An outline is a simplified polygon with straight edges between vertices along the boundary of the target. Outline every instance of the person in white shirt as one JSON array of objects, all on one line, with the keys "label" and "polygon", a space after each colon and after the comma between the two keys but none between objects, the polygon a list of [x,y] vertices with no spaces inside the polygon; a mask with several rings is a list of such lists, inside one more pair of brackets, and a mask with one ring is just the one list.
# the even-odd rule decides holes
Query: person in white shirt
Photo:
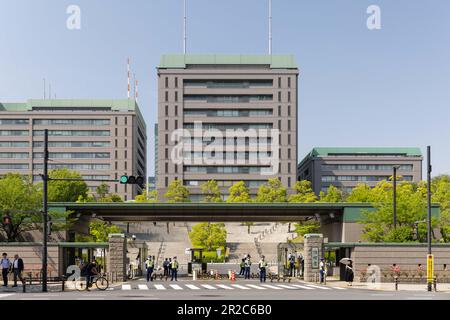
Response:
[{"label": "person in white shirt", "polygon": [[21,259],[17,253],[14,257],[14,260],[12,264],[12,267],[14,283],[13,287],[17,287],[17,279],[18,279],[24,284],[25,282],[22,276],[22,273],[24,269],[24,265],[22,257]]},{"label": "person in white shirt", "polygon": [[6,287],[8,284],[8,274],[11,268],[11,263],[7,257],[7,253],[3,253],[2,256],[0,263],[2,267],[2,274],[4,285],[2,286]]}]

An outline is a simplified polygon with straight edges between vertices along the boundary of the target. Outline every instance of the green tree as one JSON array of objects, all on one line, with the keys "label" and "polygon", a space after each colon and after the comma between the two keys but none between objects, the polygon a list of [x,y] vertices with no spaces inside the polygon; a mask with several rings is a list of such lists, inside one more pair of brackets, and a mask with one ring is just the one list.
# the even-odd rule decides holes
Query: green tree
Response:
[{"label": "green tree", "polygon": [[226,243],[226,238],[227,234],[224,223],[206,223],[199,223],[193,226],[192,230],[189,234],[190,239],[194,246],[204,248],[209,251],[214,250],[220,247],[224,247]]},{"label": "green tree", "polygon": [[[21,234],[28,231],[38,230],[42,229],[42,191],[39,186],[33,183],[30,177],[12,173],[8,173],[4,177],[0,179],[0,213],[4,216],[9,216],[11,221],[10,225],[1,225],[1,229],[9,242],[15,241],[19,241]],[[66,230],[74,220],[69,218],[70,212],[57,212],[49,211],[49,217],[53,223],[52,227],[52,231]]]},{"label": "green tree", "polygon": [[205,182],[200,186],[201,191],[205,196],[203,202],[222,202],[222,199],[220,189],[216,181],[214,180],[210,180]]},{"label": "green tree", "polygon": [[320,202],[324,202],[333,203],[342,202],[344,201],[344,197],[342,191],[336,187],[332,185],[330,185],[326,193],[322,191],[320,193]]},{"label": "green tree", "polygon": [[295,194],[291,194],[288,198],[289,203],[310,203],[315,202],[318,200],[316,195],[312,189],[312,187],[311,182],[306,180],[296,182],[294,189],[296,192]]},{"label": "green tree", "polygon": [[175,179],[169,184],[168,189],[164,196],[169,200],[166,201],[170,203],[185,202],[190,202],[189,197],[189,193],[188,189],[184,186],[181,180]]},{"label": "green tree", "polygon": [[147,190],[143,190],[142,194],[136,196],[135,198],[135,202],[142,203],[153,203],[158,202],[158,191],[156,190],[152,190],[147,192]]},{"label": "green tree", "polygon": [[[89,191],[87,184],[83,181],[48,181],[48,202],[76,202],[81,195],[85,199]],[[61,169],[51,170],[49,173],[49,178],[56,178],[63,179],[61,178],[74,179],[82,179],[81,175],[75,171],[72,171],[66,168]]]},{"label": "green tree", "polygon": [[108,240],[109,234],[118,233],[122,233],[122,230],[117,226],[113,224],[107,222],[101,221],[91,221],[89,224],[89,231],[92,241],[97,242],[107,242]]},{"label": "green tree", "polygon": [[123,202],[122,198],[118,194],[114,194],[109,192],[110,188],[107,183],[103,183],[96,187],[96,195],[89,194],[85,196],[80,195],[78,198],[77,202],[85,202],[83,203],[90,202],[110,203],[113,202]]},{"label": "green tree", "polygon": [[227,202],[232,203],[234,202],[239,203],[245,203],[250,202],[250,198],[249,191],[248,187],[245,185],[244,181],[239,181],[234,184],[228,189],[229,191],[229,197],[227,198]]},{"label": "green tree", "polygon": [[105,198],[109,195],[109,191],[110,189],[109,185],[105,183],[101,183],[96,189],[96,194],[97,194],[99,198]]},{"label": "green tree", "polygon": [[286,189],[278,178],[270,178],[266,183],[261,185],[258,190],[255,202],[267,203],[286,202]]},{"label": "green tree", "polygon": [[295,232],[297,233],[299,237],[302,237],[306,234],[311,233],[318,233],[320,229],[320,223],[315,219],[309,219],[295,224]]},{"label": "green tree", "polygon": [[432,202],[440,203],[440,223],[439,221],[441,236],[442,234],[442,241],[446,242],[450,242],[450,175],[441,175],[433,178],[431,186],[432,196]]}]

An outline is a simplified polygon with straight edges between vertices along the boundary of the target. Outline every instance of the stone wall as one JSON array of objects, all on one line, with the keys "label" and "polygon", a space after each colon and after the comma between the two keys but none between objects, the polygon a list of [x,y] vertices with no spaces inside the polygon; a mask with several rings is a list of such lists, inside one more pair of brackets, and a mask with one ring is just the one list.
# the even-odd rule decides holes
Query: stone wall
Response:
[{"label": "stone wall", "polygon": [[124,234],[109,234],[109,246],[107,258],[107,272],[114,274],[114,278],[120,281],[126,281],[127,248],[127,240]]},{"label": "stone wall", "polygon": [[320,260],[323,256],[323,234],[305,234],[304,237],[304,280],[313,282],[319,280],[319,268]]},{"label": "stone wall", "polygon": [[[32,272],[33,277],[38,276],[42,267],[42,244],[38,243],[0,243],[0,253],[7,253],[11,263],[14,259],[14,255],[17,254],[24,260],[24,273],[28,278],[28,273]],[[57,244],[48,244],[48,276],[58,276],[62,271],[62,260],[61,251]]]}]

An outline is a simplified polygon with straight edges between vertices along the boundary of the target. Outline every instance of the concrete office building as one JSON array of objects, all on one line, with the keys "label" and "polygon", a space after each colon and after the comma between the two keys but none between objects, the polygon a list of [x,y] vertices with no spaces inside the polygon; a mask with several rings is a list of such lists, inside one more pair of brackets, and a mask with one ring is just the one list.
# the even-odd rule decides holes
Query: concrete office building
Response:
[{"label": "concrete office building", "polygon": [[348,193],[356,186],[360,183],[364,183],[374,187],[380,180],[388,180],[393,174],[393,167],[398,166],[397,174],[402,177],[398,180],[417,182],[422,179],[422,163],[423,157],[419,148],[396,148],[392,147],[376,148],[349,148],[338,147],[334,148],[314,148],[301,162],[298,166],[298,180],[306,180],[311,181],[314,192],[318,194],[322,191],[326,191],[331,185],[335,186]]},{"label": "concrete office building", "polygon": [[[293,56],[287,55],[163,55],[158,70],[158,132],[157,187],[160,192],[160,196],[164,194],[170,182],[175,179],[182,180],[189,188],[192,201],[202,200],[200,185],[207,180],[215,179],[226,197],[229,186],[242,179],[250,189],[251,194],[255,194],[259,186],[269,178],[278,177],[286,187],[292,187],[296,182],[297,150],[297,95],[298,69]],[[225,135],[228,131],[243,130],[247,132],[251,130],[258,131],[258,137],[232,138],[208,138],[195,136],[196,128],[204,133],[209,130]],[[179,141],[173,140],[172,133],[178,129],[185,129],[193,136],[182,139],[183,145],[182,151],[183,164],[173,160],[173,152],[179,151]],[[221,147],[209,152],[205,151],[212,143]],[[264,160],[277,157],[276,166]],[[271,134],[265,137],[260,133],[265,130]],[[232,152],[224,145],[236,147]],[[208,162],[212,159],[225,161]]]},{"label": "concrete office building", "polygon": [[[10,172],[16,172],[26,175],[32,175],[35,182],[40,181],[43,170],[43,151],[44,129],[49,129],[49,169],[66,168],[77,171],[86,179],[116,179],[125,174],[146,176],[146,125],[135,100],[58,100],[48,99],[46,100],[29,100],[24,103],[0,103],[0,176]],[[131,200],[141,190],[138,186],[109,183],[111,192],[120,194],[124,200]],[[94,191],[101,182],[87,182],[90,189]]]}]

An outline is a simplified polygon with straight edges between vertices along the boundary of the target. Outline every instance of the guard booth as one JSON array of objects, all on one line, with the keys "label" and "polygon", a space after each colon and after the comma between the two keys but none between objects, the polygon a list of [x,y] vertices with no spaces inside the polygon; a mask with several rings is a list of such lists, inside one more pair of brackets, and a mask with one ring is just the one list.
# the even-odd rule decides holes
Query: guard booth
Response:
[{"label": "guard booth", "polygon": [[191,248],[190,251],[191,256],[191,260],[188,264],[188,274],[192,276],[193,270],[201,270],[202,274],[207,272],[207,263],[203,261],[203,249],[201,248]]},{"label": "guard booth", "polygon": [[69,266],[73,265],[80,266],[90,261],[95,258],[99,266],[100,272],[106,272],[107,267],[106,262],[106,257],[109,246],[109,243],[94,243],[72,242],[63,242],[59,243],[61,270],[61,275],[66,275],[66,271]]},{"label": "guard booth", "polygon": [[[289,242],[287,243],[279,243],[277,247],[277,255],[278,275],[283,277],[292,276],[297,277],[303,279],[304,271],[304,247],[303,243],[297,243]],[[290,259],[295,261],[293,270],[291,270],[290,265]]]}]

